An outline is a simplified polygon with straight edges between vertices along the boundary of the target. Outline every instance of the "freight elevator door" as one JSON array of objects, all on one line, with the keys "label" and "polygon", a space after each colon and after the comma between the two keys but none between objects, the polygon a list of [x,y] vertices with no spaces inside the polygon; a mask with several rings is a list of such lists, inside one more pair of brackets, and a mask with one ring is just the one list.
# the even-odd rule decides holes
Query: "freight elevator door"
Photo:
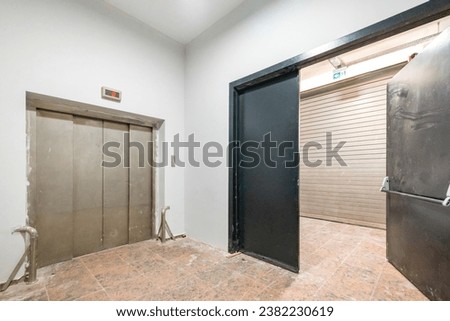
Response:
[{"label": "freight elevator door", "polygon": [[33,136],[30,141],[31,158],[30,165],[35,178],[36,190],[34,198],[35,209],[30,221],[36,228],[39,234],[38,251],[38,266],[44,266],[108,248],[149,239],[153,236],[152,171],[149,163],[153,150],[151,128],[82,117],[38,109],[35,114],[34,129],[30,131]]}]

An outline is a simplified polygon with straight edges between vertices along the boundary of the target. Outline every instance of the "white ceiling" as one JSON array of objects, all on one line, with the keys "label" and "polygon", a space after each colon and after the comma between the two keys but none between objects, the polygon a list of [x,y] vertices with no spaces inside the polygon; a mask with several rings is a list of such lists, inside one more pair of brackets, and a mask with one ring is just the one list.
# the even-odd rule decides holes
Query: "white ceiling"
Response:
[{"label": "white ceiling", "polygon": [[246,0],[103,0],[144,23],[181,43],[187,44]]}]

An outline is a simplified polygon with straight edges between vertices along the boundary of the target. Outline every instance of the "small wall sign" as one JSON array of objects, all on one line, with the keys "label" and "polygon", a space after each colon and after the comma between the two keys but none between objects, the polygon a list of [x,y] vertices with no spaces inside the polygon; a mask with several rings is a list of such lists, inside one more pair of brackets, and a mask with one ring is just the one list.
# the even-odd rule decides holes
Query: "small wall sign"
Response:
[{"label": "small wall sign", "polygon": [[102,98],[119,102],[121,101],[122,95],[121,91],[114,89],[106,87],[103,87],[101,88]]},{"label": "small wall sign", "polygon": [[343,78],[347,77],[346,76],[346,68],[339,68],[341,69],[337,69],[333,70],[333,80],[337,80]]}]

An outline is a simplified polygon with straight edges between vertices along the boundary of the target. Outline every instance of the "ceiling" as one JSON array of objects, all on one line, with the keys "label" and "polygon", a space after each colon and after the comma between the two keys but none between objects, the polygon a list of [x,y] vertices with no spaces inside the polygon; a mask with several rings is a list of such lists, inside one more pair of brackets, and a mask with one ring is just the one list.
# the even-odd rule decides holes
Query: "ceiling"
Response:
[{"label": "ceiling", "polygon": [[104,0],[104,1],[166,35],[183,44],[187,44],[246,0]]}]

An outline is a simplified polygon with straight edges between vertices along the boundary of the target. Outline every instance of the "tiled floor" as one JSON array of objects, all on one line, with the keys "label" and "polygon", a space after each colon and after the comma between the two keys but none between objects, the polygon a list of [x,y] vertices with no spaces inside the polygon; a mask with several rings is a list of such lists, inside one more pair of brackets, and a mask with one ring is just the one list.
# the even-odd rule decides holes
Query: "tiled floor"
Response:
[{"label": "tiled floor", "polygon": [[86,256],[40,269],[38,273],[39,281],[35,284],[28,286],[24,284],[13,285],[6,292],[0,293],[0,300],[208,300],[427,300],[423,295],[385,260],[385,231],[323,221],[301,218],[301,273],[295,274],[243,255],[231,257],[228,254],[187,238],[170,241],[163,245],[155,241],[148,241],[121,247]]}]

